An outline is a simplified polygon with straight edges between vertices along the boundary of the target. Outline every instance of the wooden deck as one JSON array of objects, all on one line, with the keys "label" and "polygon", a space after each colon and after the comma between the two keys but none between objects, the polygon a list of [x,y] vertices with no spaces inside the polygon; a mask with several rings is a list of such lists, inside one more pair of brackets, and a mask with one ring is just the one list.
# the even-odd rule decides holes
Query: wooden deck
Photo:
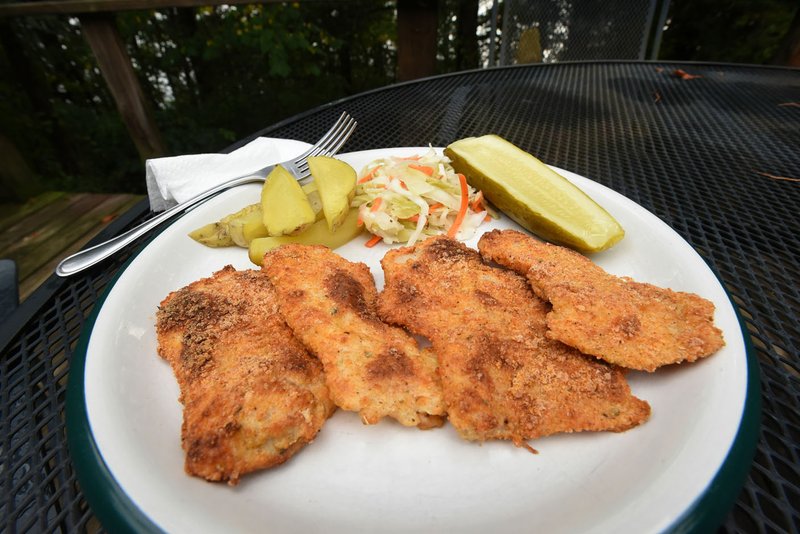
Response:
[{"label": "wooden deck", "polygon": [[126,211],[144,197],[140,195],[48,192],[31,199],[25,203],[16,205],[0,204],[0,258],[8,258],[16,261],[19,277],[19,293],[21,302],[50,276],[61,259],[79,250],[93,237],[115,218]]}]

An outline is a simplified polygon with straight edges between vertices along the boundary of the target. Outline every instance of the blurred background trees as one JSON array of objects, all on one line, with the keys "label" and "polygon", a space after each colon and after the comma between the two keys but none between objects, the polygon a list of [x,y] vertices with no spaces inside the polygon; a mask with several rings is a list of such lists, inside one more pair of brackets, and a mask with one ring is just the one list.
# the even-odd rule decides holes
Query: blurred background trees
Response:
[{"label": "blurred background trees", "polygon": [[793,21],[795,33],[799,30],[798,19],[800,3],[783,0],[673,0],[671,4],[669,22],[660,51],[660,58],[759,64],[784,64],[789,60],[785,49]]},{"label": "blurred background trees", "polygon": [[[151,105],[168,154],[214,151],[279,120],[330,101],[397,81],[397,2],[385,0],[352,0],[261,4],[119,12],[115,20],[146,97]],[[41,190],[112,192],[144,192],[143,164],[123,124],[77,18],[66,15],[0,17],[0,152],[5,168],[0,175],[0,198],[25,198]],[[799,30],[796,0],[673,0],[661,48],[660,59],[771,63],[788,61],[786,41]],[[431,0],[438,11],[436,71],[442,73],[486,66],[491,49],[492,0]]]}]

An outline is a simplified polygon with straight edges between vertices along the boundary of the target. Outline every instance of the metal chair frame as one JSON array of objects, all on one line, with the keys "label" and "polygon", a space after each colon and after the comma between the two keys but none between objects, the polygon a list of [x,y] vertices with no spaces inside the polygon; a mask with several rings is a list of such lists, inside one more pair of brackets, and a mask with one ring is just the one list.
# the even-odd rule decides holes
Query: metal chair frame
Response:
[{"label": "metal chair frame", "polygon": [[[531,10],[542,3],[531,0],[503,0],[502,5],[503,12],[502,27],[498,33],[497,18],[501,5],[500,0],[494,0],[492,4],[491,33],[495,38],[490,41],[488,66],[507,65],[513,63],[509,61],[511,42],[514,33],[510,27],[513,16],[513,10],[523,4],[527,4]],[[647,0],[649,5],[642,29],[637,52],[635,56],[629,54],[624,57],[612,55],[603,59],[636,59],[643,60],[647,57],[652,60],[657,60],[661,43],[663,31],[670,5],[670,0]],[[581,9],[581,0],[573,0],[569,6],[577,10]],[[499,59],[496,58],[497,41],[501,42],[500,47]],[[570,59],[601,59],[600,58],[572,58]]]}]

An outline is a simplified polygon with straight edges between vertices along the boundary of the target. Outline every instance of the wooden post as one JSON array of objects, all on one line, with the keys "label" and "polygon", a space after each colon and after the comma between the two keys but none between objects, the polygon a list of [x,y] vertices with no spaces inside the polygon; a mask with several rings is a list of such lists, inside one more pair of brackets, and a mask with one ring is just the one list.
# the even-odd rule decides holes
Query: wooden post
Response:
[{"label": "wooden post", "polygon": [[98,62],[101,71],[115,101],[119,113],[140,155],[143,160],[164,155],[166,150],[149,105],[140,86],[131,62],[118,31],[113,16],[106,14],[88,14],[79,16],[83,33]]},{"label": "wooden post", "polygon": [[783,65],[795,67],[800,67],[800,8],[795,13],[795,14],[787,32],[784,37],[783,43],[776,54],[772,59],[773,64]]},{"label": "wooden post", "polygon": [[0,132],[0,160],[2,164],[0,168],[0,185],[2,189],[0,193],[0,200],[23,201],[42,191],[42,187],[39,178],[28,165],[24,158],[13,142]]},{"label": "wooden post", "polygon": [[398,81],[404,81],[434,75],[436,71],[436,61],[438,14],[437,0],[398,0],[397,5],[398,42],[397,57]]},{"label": "wooden post", "polygon": [[478,0],[462,0],[458,3],[457,38],[456,63],[456,69],[461,70],[474,69],[480,67],[480,57],[477,34],[479,2]]}]

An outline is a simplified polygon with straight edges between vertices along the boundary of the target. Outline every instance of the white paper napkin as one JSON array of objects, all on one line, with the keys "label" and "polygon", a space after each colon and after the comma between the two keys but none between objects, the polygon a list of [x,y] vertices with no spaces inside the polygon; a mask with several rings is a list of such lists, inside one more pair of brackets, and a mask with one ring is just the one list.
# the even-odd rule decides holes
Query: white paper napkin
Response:
[{"label": "white paper napkin", "polygon": [[284,161],[302,153],[312,145],[296,140],[260,137],[228,154],[213,153],[173,156],[146,160],[146,181],[151,210],[158,212],[185,201],[228,180],[254,172],[268,165]]}]

